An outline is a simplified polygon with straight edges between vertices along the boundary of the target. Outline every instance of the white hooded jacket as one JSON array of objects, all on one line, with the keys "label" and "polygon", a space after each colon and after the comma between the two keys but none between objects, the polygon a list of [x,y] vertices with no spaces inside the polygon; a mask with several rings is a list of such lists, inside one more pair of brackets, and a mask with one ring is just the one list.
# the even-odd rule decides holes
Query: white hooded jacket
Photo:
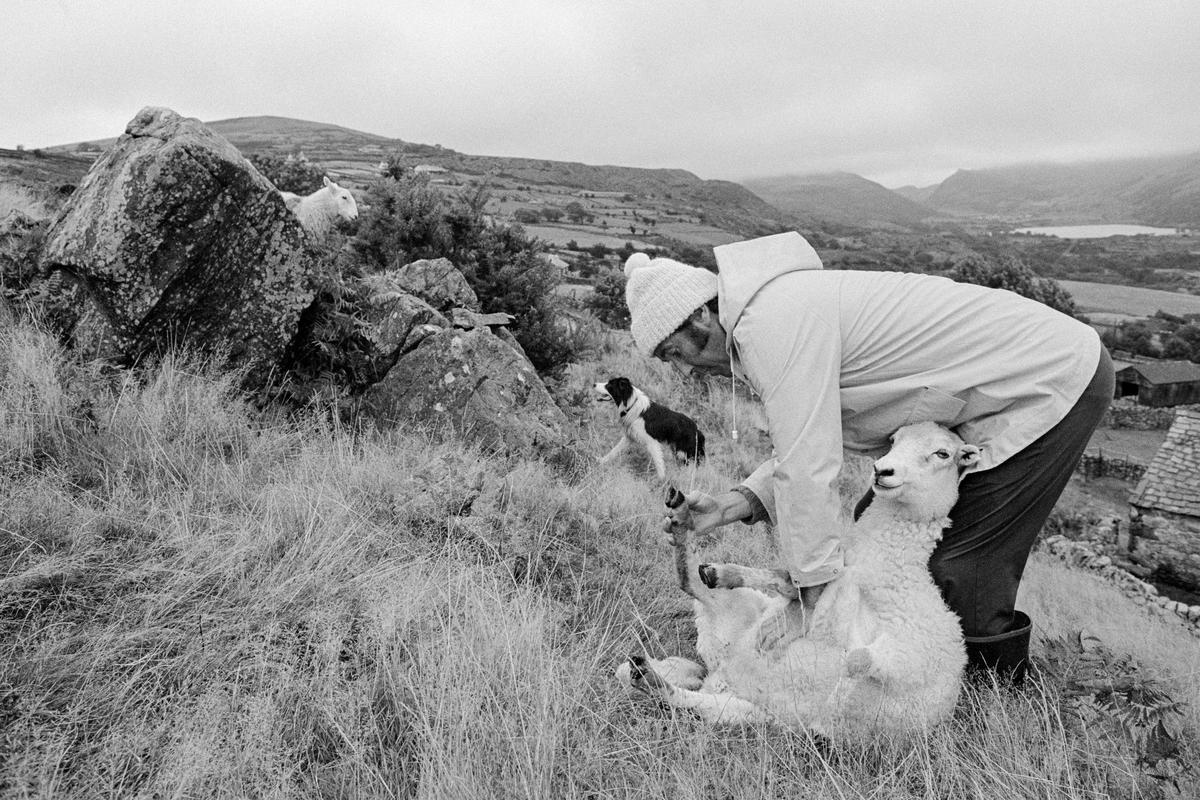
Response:
[{"label": "white hooded jacket", "polygon": [[775,455],[743,483],[760,499],[777,528],[784,557],[798,587],[828,582],[842,566],[839,541],[843,524],[836,484],[845,449],[874,457],[886,451],[891,433],[909,423],[931,420],[955,429],[964,440],[983,448],[976,472],[997,466],[1044,434],[1066,415],[1093,377],[1100,355],[1100,340],[1093,328],[1045,305],[1007,291],[957,283],[946,278],[911,273],[822,270],[819,256],[798,233],[788,233],[717,247],[719,320],[726,331],[734,373],[748,382],[764,403]]}]

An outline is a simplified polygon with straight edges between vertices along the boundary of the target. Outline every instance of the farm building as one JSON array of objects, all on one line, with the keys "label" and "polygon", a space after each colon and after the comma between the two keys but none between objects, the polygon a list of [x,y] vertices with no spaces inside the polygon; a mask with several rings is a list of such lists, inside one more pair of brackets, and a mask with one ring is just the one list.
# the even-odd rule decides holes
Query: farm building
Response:
[{"label": "farm building", "polygon": [[1155,407],[1200,403],[1200,365],[1187,361],[1146,361],[1127,365],[1116,371],[1116,397],[1136,396],[1138,404]]},{"label": "farm building", "polygon": [[1131,496],[1130,525],[1131,549],[1143,563],[1176,582],[1191,587],[1200,587],[1200,480],[1200,409],[1180,408],[1167,436]]}]

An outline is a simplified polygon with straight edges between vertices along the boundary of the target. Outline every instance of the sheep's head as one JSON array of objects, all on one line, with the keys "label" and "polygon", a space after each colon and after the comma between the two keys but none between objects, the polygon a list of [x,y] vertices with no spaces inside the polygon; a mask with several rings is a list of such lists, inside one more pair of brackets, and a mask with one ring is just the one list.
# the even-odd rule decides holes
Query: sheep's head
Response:
[{"label": "sheep's head", "polygon": [[337,216],[344,220],[351,221],[357,218],[358,212],[356,201],[350,191],[325,177],[324,182],[324,190],[329,193],[334,208]]},{"label": "sheep's head", "polygon": [[946,516],[957,500],[959,476],[962,470],[978,462],[980,451],[978,447],[964,443],[958,436],[944,427],[931,421],[902,427],[891,436],[892,446],[889,453],[875,462],[873,489],[875,496],[899,505],[910,519],[929,520]]}]

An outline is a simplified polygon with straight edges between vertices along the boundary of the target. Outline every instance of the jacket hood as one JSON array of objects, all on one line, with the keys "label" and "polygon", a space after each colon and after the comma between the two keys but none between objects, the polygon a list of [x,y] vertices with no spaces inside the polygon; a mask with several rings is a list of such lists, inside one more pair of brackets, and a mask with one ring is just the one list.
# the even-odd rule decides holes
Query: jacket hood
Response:
[{"label": "jacket hood", "polygon": [[799,233],[792,231],[714,247],[718,269],[719,321],[728,334],[732,332],[750,301],[765,285],[777,277],[790,272],[822,268],[820,257],[814,249]]}]

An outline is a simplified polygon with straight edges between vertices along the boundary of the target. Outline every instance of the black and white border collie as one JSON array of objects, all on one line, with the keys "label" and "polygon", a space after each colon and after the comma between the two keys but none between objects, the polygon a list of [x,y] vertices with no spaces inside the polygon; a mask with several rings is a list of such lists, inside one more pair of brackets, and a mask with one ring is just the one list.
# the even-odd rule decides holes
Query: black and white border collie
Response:
[{"label": "black and white border collie", "polygon": [[640,445],[648,454],[660,479],[666,478],[664,447],[673,459],[682,458],[700,460],[705,456],[705,437],[692,418],[650,400],[648,396],[624,377],[618,377],[594,386],[599,402],[613,402],[619,412],[624,434],[614,447],[600,460],[603,465],[615,459],[632,443]]}]

